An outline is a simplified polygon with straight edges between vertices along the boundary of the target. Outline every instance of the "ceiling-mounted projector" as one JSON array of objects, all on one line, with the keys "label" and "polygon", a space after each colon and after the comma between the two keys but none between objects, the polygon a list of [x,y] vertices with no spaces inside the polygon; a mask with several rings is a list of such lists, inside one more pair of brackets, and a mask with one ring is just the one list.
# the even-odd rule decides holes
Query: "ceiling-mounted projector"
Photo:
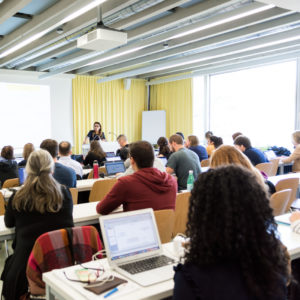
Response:
[{"label": "ceiling-mounted projector", "polygon": [[111,29],[98,28],[93,31],[82,36],[77,39],[77,48],[88,49],[98,51],[102,51],[107,50],[123,45],[127,43],[127,33]]}]

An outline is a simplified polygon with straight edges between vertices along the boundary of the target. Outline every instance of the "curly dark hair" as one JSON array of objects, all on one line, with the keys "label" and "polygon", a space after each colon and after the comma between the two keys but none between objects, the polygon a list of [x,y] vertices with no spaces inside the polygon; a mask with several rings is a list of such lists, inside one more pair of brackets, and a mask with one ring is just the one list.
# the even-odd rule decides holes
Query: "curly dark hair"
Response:
[{"label": "curly dark hair", "polygon": [[186,262],[201,266],[230,262],[236,263],[240,268],[248,290],[259,299],[270,299],[276,295],[285,299],[284,292],[280,283],[284,280],[289,281],[288,260],[284,253],[284,248],[278,239],[277,228],[269,203],[268,195],[258,183],[254,174],[242,167],[235,165],[216,168],[205,173],[200,174],[191,193],[187,229],[187,234],[190,238],[190,248],[186,256]]},{"label": "curly dark hair", "polygon": [[159,154],[160,154],[167,157],[168,156],[170,155],[171,151],[169,146],[168,141],[166,137],[161,137],[157,140],[157,144],[159,147]]}]

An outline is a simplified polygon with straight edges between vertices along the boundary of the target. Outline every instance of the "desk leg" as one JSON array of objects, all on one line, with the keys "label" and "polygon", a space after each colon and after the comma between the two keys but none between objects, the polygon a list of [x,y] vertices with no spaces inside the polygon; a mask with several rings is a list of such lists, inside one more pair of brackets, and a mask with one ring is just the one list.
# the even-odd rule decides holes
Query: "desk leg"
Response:
[{"label": "desk leg", "polygon": [[279,175],[283,175],[284,173],[284,164],[281,164],[279,167]]},{"label": "desk leg", "polygon": [[46,283],[46,299],[49,300],[55,300],[55,296],[51,293],[51,289]]}]

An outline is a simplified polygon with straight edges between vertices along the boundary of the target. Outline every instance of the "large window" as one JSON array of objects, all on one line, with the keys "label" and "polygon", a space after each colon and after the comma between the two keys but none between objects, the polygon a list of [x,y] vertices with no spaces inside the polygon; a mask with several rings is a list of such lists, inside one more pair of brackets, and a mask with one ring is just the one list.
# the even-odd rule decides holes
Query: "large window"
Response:
[{"label": "large window", "polygon": [[232,144],[232,140],[231,135],[235,132],[241,132],[251,139],[253,146],[264,147],[274,145],[291,148],[291,135],[295,128],[296,86],[296,72],[297,66],[296,61],[291,61],[278,64],[218,75],[210,76],[210,129],[217,135],[222,137],[225,143]]}]

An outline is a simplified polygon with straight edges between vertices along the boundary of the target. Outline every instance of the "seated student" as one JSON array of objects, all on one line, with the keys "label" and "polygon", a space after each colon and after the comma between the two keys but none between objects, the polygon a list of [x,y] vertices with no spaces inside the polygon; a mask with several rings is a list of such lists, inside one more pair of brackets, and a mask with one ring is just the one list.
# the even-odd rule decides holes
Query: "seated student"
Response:
[{"label": "seated student", "polygon": [[39,150],[31,153],[26,166],[27,177],[23,187],[10,198],[7,205],[4,218],[5,225],[9,228],[15,227],[15,237],[12,246],[14,250],[13,254],[7,258],[1,278],[3,281],[3,288],[2,293],[6,299],[19,299],[21,295],[27,293],[28,287],[26,276],[26,267],[29,256],[36,239],[42,234],[46,232],[62,228],[73,226],[73,218],[72,216],[73,204],[70,192],[64,187],[59,184],[52,176],[54,165],[53,160],[48,152],[44,150]]},{"label": "seated student", "polygon": [[155,168],[153,168],[154,152],[152,145],[148,142],[144,141],[140,141],[131,144],[129,150],[130,156],[130,160],[132,167],[135,172],[131,175],[120,178],[110,191],[97,205],[96,211],[100,214],[108,214],[118,207],[122,204],[124,211],[139,210],[137,209],[151,208],[155,210],[170,209],[175,209],[175,205],[177,188],[177,184],[175,178],[165,172],[161,172]]},{"label": "seated student", "polygon": [[127,139],[127,137],[123,134],[122,134],[117,137],[117,140],[120,146],[120,149],[117,150],[116,155],[116,156],[120,156],[120,158],[124,161],[128,158],[128,154],[129,150],[128,149],[129,145]]},{"label": "seated student", "polygon": [[161,157],[166,157],[168,160],[172,153],[170,149],[168,141],[166,137],[161,137],[157,140],[157,144],[159,147],[159,151],[158,156]]},{"label": "seated student", "polygon": [[292,135],[292,141],[295,148],[293,152],[289,157],[285,157],[280,160],[285,163],[289,163],[293,162],[293,165],[292,170],[295,172],[300,172],[300,131],[295,131]]},{"label": "seated student", "polygon": [[83,174],[83,170],[81,164],[75,160],[74,161],[71,157],[72,152],[71,149],[71,145],[69,142],[65,141],[64,141],[59,144],[59,153],[60,157],[58,161],[58,163],[59,163],[74,170],[78,178],[79,177],[81,179]]},{"label": "seated student", "polygon": [[253,147],[252,146],[249,138],[245,137],[247,136],[240,135],[234,140],[234,144],[236,148],[243,152],[250,160],[254,166],[255,166],[260,163],[264,163],[269,161],[267,159],[265,156],[262,151]]},{"label": "seated student", "polygon": [[207,131],[205,134],[205,138],[207,142],[206,150],[208,154],[208,157],[210,157],[212,153],[213,149],[214,151],[215,149],[213,145],[209,143],[209,139],[212,135],[213,137],[213,132],[211,131]]},{"label": "seated student", "polygon": [[200,175],[195,182],[194,187],[191,193],[187,229],[187,235],[190,239],[184,259],[184,265],[179,264],[176,268],[174,280],[175,282],[173,299],[230,300],[282,300],[287,299],[287,285],[290,280],[288,258],[278,237],[277,225],[272,214],[272,210],[269,205],[269,199],[263,187],[258,183],[257,178],[253,173],[240,166],[233,165],[214,169]]},{"label": "seated student", "polygon": [[4,182],[8,179],[18,178],[18,170],[17,163],[14,159],[14,150],[12,146],[4,146],[1,151],[0,164],[0,185],[2,186]]},{"label": "seated student", "polygon": [[89,165],[92,169],[93,165],[93,163],[96,159],[97,161],[99,166],[103,166],[105,161],[106,161],[106,154],[103,150],[99,142],[97,141],[92,141],[90,145],[90,149],[88,153],[83,162],[84,166]]},{"label": "seated student", "polygon": [[208,156],[206,148],[200,145],[199,146],[199,141],[198,137],[194,135],[190,135],[187,140],[186,142],[186,146],[188,149],[193,151],[198,155],[200,162],[203,160],[208,159]]},{"label": "seated student", "polygon": [[244,134],[240,133],[242,132],[237,132],[233,134],[232,133],[232,137],[233,141],[239,136]]},{"label": "seated student", "polygon": [[76,187],[76,174],[74,170],[61,164],[57,162],[58,150],[58,142],[52,139],[46,139],[40,144],[40,148],[48,151],[52,157],[55,163],[55,166],[53,176],[60,184],[64,185],[69,188]]},{"label": "seated student", "polygon": [[258,169],[253,166],[248,158],[240,151],[233,146],[229,145],[221,145],[212,155],[210,165],[211,168],[215,168],[226,165],[240,165],[246,168],[251,171],[256,175],[257,179],[262,185],[265,189],[268,186],[269,193],[272,194],[276,192],[275,187],[273,183],[267,180],[265,180],[263,176]]},{"label": "seated student", "polygon": [[178,183],[178,190],[185,190],[187,187],[187,180],[189,175],[189,171],[192,170],[195,180],[201,171],[200,162],[198,155],[194,152],[188,149],[184,148],[182,136],[175,134],[170,137],[169,142],[171,146],[173,153],[170,157],[167,163],[166,168],[166,172],[170,174],[174,173],[177,177]]},{"label": "seated student", "polygon": [[24,159],[20,162],[18,164],[19,167],[25,167],[29,156],[35,149],[34,150],[34,145],[32,143],[28,143],[24,145],[23,149],[23,153],[22,155]]}]

